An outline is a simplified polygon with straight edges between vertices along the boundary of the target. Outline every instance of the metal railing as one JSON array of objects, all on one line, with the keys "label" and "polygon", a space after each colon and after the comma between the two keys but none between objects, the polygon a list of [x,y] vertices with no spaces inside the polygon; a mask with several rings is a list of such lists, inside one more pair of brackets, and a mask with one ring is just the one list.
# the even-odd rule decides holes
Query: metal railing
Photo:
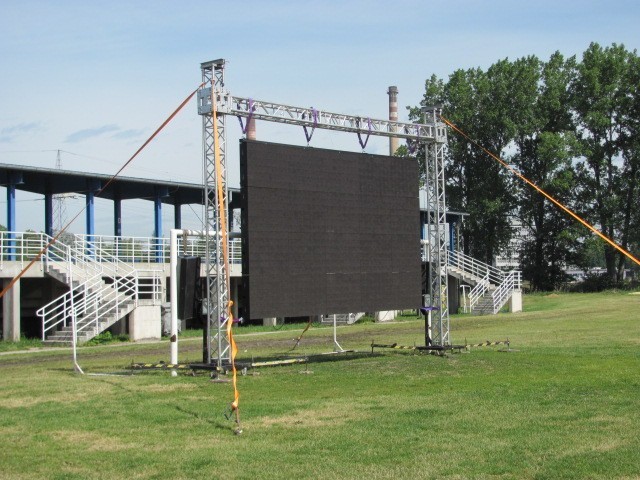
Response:
[{"label": "metal railing", "polygon": [[100,318],[113,313],[118,317],[121,313],[121,308],[124,303],[129,301],[136,305],[139,298],[160,301],[162,296],[162,283],[160,270],[145,269],[144,282],[139,282],[139,274],[133,263],[124,262],[119,256],[113,254],[113,248],[118,242],[107,242],[102,236],[70,235],[57,239],[54,243],[53,238],[43,233],[33,232],[5,232],[0,232],[0,269],[5,269],[7,262],[18,263],[22,269],[47,247],[46,251],[38,259],[39,267],[67,284],[70,290],[36,311],[42,320],[42,338],[45,339],[47,334],[58,329],[70,326],[72,317],[76,320],[76,331],[79,332],[94,324],[98,329]]},{"label": "metal railing", "polygon": [[4,268],[5,262],[19,262],[21,267],[24,268],[24,264],[29,262],[41,249],[42,242],[40,238],[41,234],[29,232],[18,232],[2,231],[0,234],[0,269]]},{"label": "metal railing", "polygon": [[495,286],[495,290],[491,291],[493,313],[497,313],[508,300],[514,290],[519,290],[521,287],[521,272],[516,270],[505,272],[497,268],[477,260],[461,252],[455,251],[447,251],[447,258],[448,266],[456,268],[468,275],[475,277],[476,283],[471,290],[469,294],[469,306],[472,310],[480,299]]},{"label": "metal railing", "polygon": [[137,276],[121,277],[116,278],[113,283],[105,283],[101,273],[93,277],[45,305],[36,312],[43,320],[42,340],[45,340],[48,333],[70,326],[75,318],[76,333],[80,333],[90,327],[94,327],[94,334],[99,333],[100,322],[110,314],[114,314],[114,320],[118,320],[123,310],[123,303],[130,301],[134,303],[139,296]]},{"label": "metal railing", "polygon": [[491,284],[489,280],[489,274],[487,273],[471,290],[469,294],[469,305],[472,310],[478,302],[485,294],[488,291]]},{"label": "metal railing", "polygon": [[153,300],[154,302],[158,302],[162,301],[162,276],[163,272],[159,270],[145,269],[136,269],[138,276],[138,298],[141,300]]},{"label": "metal railing", "polygon": [[47,249],[38,260],[41,269],[48,271],[53,267],[64,277],[63,281],[68,284],[74,275],[83,281],[99,272],[103,269],[93,261],[87,262],[84,253],[75,249],[72,241],[70,246],[61,239],[53,243],[53,238],[43,233],[31,232],[6,232],[0,232],[0,269],[5,269],[7,262],[18,263],[19,267],[23,268],[29,263],[48,245]]},{"label": "metal railing", "polygon": [[459,251],[449,251],[447,253],[447,261],[449,266],[457,268],[468,274],[480,279],[487,277],[490,283],[497,285],[501,283],[504,279],[505,273],[501,270],[476,259]]},{"label": "metal railing", "polygon": [[[70,264],[80,263],[85,267],[85,271],[92,269],[95,273],[79,285],[74,287],[73,282],[73,266],[69,270],[68,283],[71,287],[70,291],[62,295],[35,312],[42,318],[43,341],[46,337],[46,332],[70,325],[72,318],[76,320],[76,332],[86,329],[88,324],[95,324],[97,335],[100,318],[111,313],[115,314],[117,320],[122,303],[130,301],[137,305],[138,295],[138,274],[135,268],[113,255],[91,236],[86,235],[81,238],[75,235],[67,249]],[[60,265],[57,259],[49,266],[59,270]],[[46,255],[47,262],[52,255]],[[93,323],[88,320],[93,318]]]},{"label": "metal railing", "polygon": [[505,304],[511,296],[514,290],[519,290],[521,287],[521,271],[512,270],[506,275],[504,280],[492,294],[493,306],[493,313],[496,314]]},{"label": "metal railing", "polygon": [[[117,258],[121,261],[128,264],[145,263],[168,263],[170,259],[170,247],[168,238],[160,237],[127,237],[88,235],[75,235],[78,249],[84,245],[91,244]],[[186,237],[186,243],[184,237],[178,237],[178,250],[181,255],[205,257],[206,247],[205,237]],[[229,241],[230,264],[241,264],[242,260],[241,251],[241,239],[235,238]],[[210,248],[211,253],[215,256],[215,248]]]}]

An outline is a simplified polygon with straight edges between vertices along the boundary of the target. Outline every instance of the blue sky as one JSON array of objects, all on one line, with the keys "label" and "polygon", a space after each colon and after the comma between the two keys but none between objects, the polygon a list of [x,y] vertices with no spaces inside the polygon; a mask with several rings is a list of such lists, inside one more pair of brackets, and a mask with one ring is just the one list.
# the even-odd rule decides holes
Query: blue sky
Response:
[{"label": "blue sky", "polygon": [[[59,148],[64,169],[114,173],[200,81],[200,62],[220,58],[227,59],[226,84],[233,95],[379,118],[387,117],[387,86],[398,85],[401,120],[406,118],[405,106],[419,103],[426,78],[434,73],[444,79],[457,68],[487,67],[497,60],[534,54],[544,59],[557,50],[566,55],[580,55],[592,41],[607,45],[620,42],[630,49],[640,48],[640,2],[621,0],[597,1],[493,1],[453,0],[448,2],[331,0],[317,1],[88,1],[0,1],[0,162],[53,168]],[[202,182],[201,123],[193,101],[139,157],[123,175]],[[132,201],[123,203],[123,234],[128,235],[151,235],[151,202]],[[18,192],[18,229],[43,230],[42,198]],[[301,128],[257,123],[258,139],[297,144],[306,143]],[[360,151],[356,136],[339,133],[317,132],[311,145]],[[236,119],[228,119],[230,185],[238,185],[237,140],[242,136]],[[97,201],[97,232],[112,234],[112,209],[109,202]],[[184,227],[199,228],[199,207],[183,210]],[[371,153],[386,153],[387,141],[373,138],[366,149]],[[0,190],[0,223],[6,223],[4,188]],[[82,205],[81,199],[70,200],[67,209],[73,215]],[[165,234],[171,226],[172,209],[165,206]],[[81,234],[81,222],[72,229]]]}]

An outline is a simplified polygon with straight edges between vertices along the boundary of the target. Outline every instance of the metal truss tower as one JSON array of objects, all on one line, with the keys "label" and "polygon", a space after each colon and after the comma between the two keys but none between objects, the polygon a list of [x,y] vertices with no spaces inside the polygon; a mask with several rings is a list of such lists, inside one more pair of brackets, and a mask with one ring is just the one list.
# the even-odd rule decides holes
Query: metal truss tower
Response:
[{"label": "metal truss tower", "polygon": [[[203,354],[203,362],[208,363],[215,362],[219,368],[230,361],[230,348],[229,341],[225,334],[227,318],[226,308],[229,298],[228,284],[229,274],[224,264],[223,251],[223,236],[221,231],[220,202],[228,209],[227,171],[226,164],[226,116],[214,111],[224,96],[224,73],[225,61],[220,59],[201,64],[203,86],[198,93],[198,112],[202,117],[203,159],[203,178],[205,198],[204,218],[206,237],[205,263],[206,275],[206,297],[203,302],[207,313],[206,338]],[[219,162],[216,162],[216,146],[218,151]],[[218,185],[218,175],[222,181]]]},{"label": "metal truss tower", "polygon": [[[436,135],[433,141],[425,143],[425,175],[424,188],[426,193],[428,257],[430,263],[428,284],[431,304],[438,309],[432,317],[432,344],[438,346],[450,345],[449,326],[448,291],[446,232],[445,170],[444,155],[447,142],[446,128],[436,128]],[[436,107],[425,107],[423,111],[424,115],[424,123],[431,123],[437,125],[440,112]]]},{"label": "metal truss tower", "polygon": [[[366,135],[402,138],[425,144],[426,177],[424,183],[427,195],[429,259],[431,263],[429,285],[432,305],[439,308],[432,316],[433,345],[443,346],[450,345],[446,253],[444,154],[447,140],[445,125],[438,118],[439,112],[433,108],[425,112],[424,124],[407,123],[334,113],[305,107],[298,107],[234,96],[224,89],[224,59],[219,59],[201,64],[203,85],[198,92],[198,112],[203,118],[203,175],[206,199],[205,204],[205,229],[207,241],[207,256],[206,260],[207,286],[206,310],[207,314],[207,343],[204,354],[204,361],[209,363],[215,361],[219,367],[230,361],[230,349],[226,333],[226,320],[225,308],[229,298],[228,277],[223,258],[223,240],[220,230],[219,206],[214,136],[216,131],[219,150],[222,197],[228,210],[227,196],[226,139],[225,116],[230,115],[248,119],[261,120],[299,126],[313,129],[318,128]],[[214,107],[217,115],[214,129]]]}]

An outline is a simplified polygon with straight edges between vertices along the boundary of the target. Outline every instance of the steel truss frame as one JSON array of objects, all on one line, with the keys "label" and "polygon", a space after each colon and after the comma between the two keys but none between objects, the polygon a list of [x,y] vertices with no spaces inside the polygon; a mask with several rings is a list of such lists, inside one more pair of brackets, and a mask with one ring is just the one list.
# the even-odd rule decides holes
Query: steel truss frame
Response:
[{"label": "steel truss frame", "polygon": [[[438,346],[450,345],[449,324],[446,232],[445,168],[444,158],[447,141],[446,131],[444,128],[442,134],[433,141],[425,143],[425,175],[424,188],[426,192],[427,220],[427,241],[430,265],[429,272],[429,290],[431,305],[438,308],[432,318],[432,344]],[[437,123],[440,112],[436,107],[425,107],[423,111],[425,123],[432,122]]]},{"label": "steel truss frame", "polygon": [[[203,178],[205,198],[204,216],[205,246],[206,296],[203,301],[207,316],[205,328],[206,343],[203,349],[203,363],[211,363],[216,360],[218,368],[222,368],[224,363],[229,363],[231,354],[229,340],[226,335],[226,308],[229,298],[228,284],[229,274],[225,265],[223,255],[223,239],[219,211],[221,199],[228,212],[228,198],[226,156],[226,114],[214,115],[212,110],[207,114],[202,116],[203,160]],[[208,91],[210,104],[219,103],[219,97],[224,87],[224,74],[225,60],[219,59],[201,64],[202,84],[213,86]],[[221,178],[222,195],[220,195],[217,179],[219,173]],[[205,89],[201,89],[198,93],[199,100]],[[216,162],[216,146],[218,151],[219,162]]]},{"label": "steel truss frame", "polygon": [[433,315],[433,345],[445,346],[450,344],[446,258],[446,237],[445,220],[446,208],[444,182],[444,156],[447,140],[446,125],[438,119],[439,112],[434,107],[426,111],[423,124],[398,122],[348,115],[233,96],[225,89],[224,78],[225,61],[220,59],[201,64],[203,86],[198,91],[198,113],[203,117],[203,175],[205,191],[205,224],[203,229],[207,232],[207,256],[206,260],[207,284],[206,310],[207,314],[207,345],[205,346],[204,361],[210,363],[215,361],[219,367],[230,360],[230,350],[226,332],[226,322],[225,307],[229,299],[228,276],[222,256],[223,248],[220,228],[213,114],[214,104],[217,116],[217,130],[224,203],[227,209],[226,131],[225,118],[229,115],[292,125],[377,136],[402,138],[425,144],[425,176],[422,188],[426,191],[428,218],[429,259],[431,263],[429,285],[432,305],[439,308]]}]

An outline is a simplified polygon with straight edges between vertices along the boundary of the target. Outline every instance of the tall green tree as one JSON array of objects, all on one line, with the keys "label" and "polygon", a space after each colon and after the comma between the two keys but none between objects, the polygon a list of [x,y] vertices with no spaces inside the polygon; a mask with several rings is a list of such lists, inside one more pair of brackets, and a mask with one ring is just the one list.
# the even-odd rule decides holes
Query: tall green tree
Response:
[{"label": "tall green tree", "polygon": [[[632,206],[628,204],[630,187],[624,178],[631,166],[628,161],[634,156],[629,150],[625,155],[625,111],[633,86],[629,85],[629,71],[631,60],[636,55],[628,52],[623,45],[614,45],[604,48],[593,42],[584,53],[582,60],[577,66],[576,75],[571,84],[571,103],[577,124],[577,134],[581,145],[583,158],[578,162],[577,171],[580,188],[579,196],[588,219],[610,238],[619,239],[628,244],[629,238],[630,219],[625,230],[625,218],[630,215]],[[620,253],[607,244],[604,249],[607,273],[611,281],[621,281],[620,265],[624,264]]]},{"label": "tall green tree", "polygon": [[[623,161],[622,174],[622,183],[624,211],[622,222],[621,241],[622,247],[628,250],[638,258],[640,258],[640,209],[636,207],[640,204],[640,68],[640,60],[635,51],[628,56],[625,82],[627,89],[622,100],[622,117],[621,122],[623,126],[620,141]],[[619,279],[622,275],[625,265],[630,265],[624,256],[620,255],[618,259],[616,274]],[[632,263],[630,264],[636,271],[640,270],[639,266]]]},{"label": "tall green tree", "polygon": [[[514,164],[527,177],[636,255],[640,254],[640,182],[640,61],[635,51],[629,52],[621,44],[603,48],[594,42],[584,53],[581,61],[554,53],[546,63],[532,56],[512,61],[500,60],[485,70],[479,68],[455,70],[446,82],[434,76],[427,80],[421,106],[439,104],[443,105],[443,114],[482,146]],[[508,217],[517,214],[527,231],[522,245],[521,260],[526,276],[537,289],[555,289],[564,279],[564,267],[573,264],[594,266],[599,263],[598,256],[603,255],[610,280],[619,281],[628,262],[618,251],[594,237],[534,191],[514,179],[486,154],[451,131],[446,162],[447,200],[450,209],[459,209],[470,214],[463,228],[466,252],[490,264],[507,246],[512,232]],[[419,106],[410,110],[410,119],[423,120]]]},{"label": "tall green tree", "polygon": [[[491,264],[498,252],[508,244],[511,232],[507,214],[513,209],[513,199],[510,193],[510,181],[497,163],[488,158],[462,138],[450,134],[449,139],[446,170],[447,180],[447,202],[450,209],[459,209],[470,214],[463,227],[464,246],[466,253]],[[492,66],[485,72],[479,68],[455,71],[446,83],[433,76],[426,83],[422,106],[440,103],[443,107],[443,115],[466,130],[471,137],[490,150],[502,153],[513,137],[515,130],[512,123],[503,114],[510,109],[511,93],[514,87],[512,63],[505,59]],[[415,107],[410,113],[412,119],[417,120],[421,119],[420,107]]]},{"label": "tall green tree", "polygon": [[[537,62],[532,59],[521,66],[520,78],[528,98],[521,101],[522,105],[528,104],[524,114],[519,115],[516,139],[517,152],[512,160],[522,174],[564,204],[572,205],[575,183],[572,162],[576,147],[574,128],[569,103],[569,87],[575,68],[575,58],[566,59],[557,51],[546,63]],[[520,254],[520,262],[524,278],[530,281],[534,290],[554,290],[567,280],[564,268],[575,261],[576,239],[579,233],[570,218],[529,186],[518,182],[516,186],[518,201],[518,215],[524,228]]]}]

